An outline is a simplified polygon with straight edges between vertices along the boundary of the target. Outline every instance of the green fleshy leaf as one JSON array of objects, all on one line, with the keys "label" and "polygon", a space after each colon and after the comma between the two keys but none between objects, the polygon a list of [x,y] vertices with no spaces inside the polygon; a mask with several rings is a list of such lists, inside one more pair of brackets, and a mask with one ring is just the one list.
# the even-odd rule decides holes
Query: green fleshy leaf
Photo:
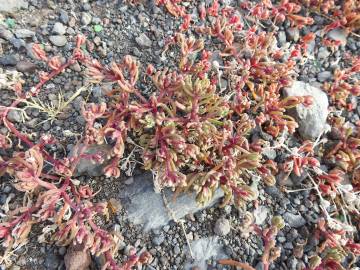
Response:
[{"label": "green fleshy leaf", "polygon": [[93,27],[95,32],[101,32],[103,28],[101,25],[96,25]]}]

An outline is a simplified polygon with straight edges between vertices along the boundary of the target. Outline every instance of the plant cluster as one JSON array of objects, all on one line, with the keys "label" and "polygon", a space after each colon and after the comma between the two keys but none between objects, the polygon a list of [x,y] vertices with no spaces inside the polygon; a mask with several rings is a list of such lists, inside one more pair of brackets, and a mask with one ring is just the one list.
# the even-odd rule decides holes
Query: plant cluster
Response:
[{"label": "plant cluster", "polygon": [[[298,124],[287,112],[300,104],[311,106],[314,101],[311,96],[284,97],[281,90],[290,86],[296,75],[296,68],[307,56],[307,46],[316,36],[310,32],[297,43],[287,48],[278,48],[275,36],[276,25],[288,20],[292,26],[300,28],[313,23],[311,17],[305,15],[301,4],[285,0],[275,4],[270,1],[244,2],[237,8],[222,5],[216,0],[207,6],[203,3],[199,5],[199,21],[195,22],[179,0],[161,0],[155,2],[182,20],[178,33],[169,40],[165,49],[176,48],[179,53],[179,64],[176,70],[158,70],[148,64],[144,75],[140,71],[140,63],[130,56],[106,66],[86,54],[81,48],[85,41],[85,37],[79,36],[73,54],[65,63],[61,63],[59,56],[48,57],[40,45],[34,45],[34,54],[48,65],[48,72],[41,72],[39,83],[28,90],[23,89],[21,80],[16,74],[8,73],[0,78],[0,84],[13,89],[16,97],[11,105],[0,107],[1,122],[10,133],[0,135],[0,149],[7,154],[0,157],[0,176],[8,179],[18,191],[24,193],[23,205],[14,210],[7,210],[0,223],[0,238],[5,249],[2,260],[8,262],[16,249],[26,244],[32,225],[41,223],[43,232],[38,241],[54,242],[59,245],[67,245],[75,241],[82,244],[93,254],[105,256],[104,269],[128,269],[151,260],[149,253],[136,254],[134,250],[124,266],[116,266],[118,235],[104,230],[99,225],[99,217],[108,218],[108,202],[93,203],[96,192],[76,179],[74,172],[79,161],[85,159],[100,163],[107,159],[111,160],[104,170],[106,177],[119,178],[128,160],[127,153],[138,151],[143,169],[152,171],[157,191],[169,186],[178,192],[195,191],[198,204],[205,204],[211,199],[216,189],[221,188],[225,193],[223,204],[231,203],[242,209],[257,198],[257,184],[260,178],[266,185],[274,185],[279,174],[285,179],[292,173],[298,176],[306,173],[319,198],[325,219],[320,221],[317,230],[318,236],[322,241],[322,258],[314,256],[309,265],[310,269],[338,269],[347,254],[359,255],[359,245],[354,242],[354,225],[359,226],[360,201],[357,195],[360,181],[359,150],[360,144],[359,133],[346,125],[342,118],[335,116],[328,120],[337,134],[335,147],[327,153],[322,152],[325,142],[319,138],[316,142],[306,141],[290,149],[286,142],[288,135],[296,132]],[[36,108],[49,114],[49,119],[53,119],[76,97],[74,96],[57,108],[40,102],[39,95],[44,85],[77,61],[87,67],[86,77],[91,84],[107,84],[112,90],[108,93],[109,103],[84,104],[82,111],[86,124],[82,138],[76,146],[79,156],[60,158],[52,155],[46,150],[57,140],[45,134],[36,142],[8,119],[8,112],[15,109],[25,112],[25,108]],[[335,105],[345,106],[349,95],[359,95],[358,82],[354,82],[353,75],[359,72],[359,59],[352,57],[352,66],[342,71],[335,71],[334,82],[324,85]],[[284,223],[277,216],[268,230],[255,229],[264,239],[264,255],[262,260],[266,270],[281,252],[275,245],[275,236]],[[285,158],[277,163],[261,154],[269,148],[285,151]],[[112,146],[109,153],[86,154],[87,147],[104,144]],[[349,10],[357,11],[355,6],[347,6],[344,10],[348,17],[345,26],[355,30],[357,20]],[[220,54],[206,50],[204,43],[217,39]],[[331,161],[334,167],[326,173],[319,164],[324,160]],[[141,92],[144,83],[152,85],[155,90],[149,96]],[[328,213],[330,203],[335,204],[338,216]],[[273,25],[272,31],[265,31],[261,25],[266,22]],[[272,143],[258,135],[265,133],[274,139]],[[350,184],[344,184],[345,174],[351,175]],[[314,0],[309,5],[314,6]]]}]

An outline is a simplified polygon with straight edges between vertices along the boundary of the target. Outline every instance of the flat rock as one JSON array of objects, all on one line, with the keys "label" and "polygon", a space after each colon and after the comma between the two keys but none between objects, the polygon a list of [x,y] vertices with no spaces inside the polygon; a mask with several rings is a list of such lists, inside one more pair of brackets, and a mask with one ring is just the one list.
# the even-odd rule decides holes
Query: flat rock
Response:
[{"label": "flat rock", "polygon": [[6,55],[1,57],[0,58],[0,65],[7,66],[14,66],[16,65],[18,61],[18,57],[14,55]]},{"label": "flat rock", "polygon": [[54,45],[60,47],[65,46],[67,42],[67,40],[65,36],[61,35],[53,35],[49,37],[50,42]]},{"label": "flat rock", "polygon": [[58,22],[56,22],[53,27],[52,32],[58,35],[64,35],[66,32],[66,28],[62,23]]},{"label": "flat rock", "polygon": [[91,258],[90,253],[89,251],[85,249],[84,245],[83,244],[81,245],[73,245],[69,247],[65,256],[64,259],[66,270],[87,270],[91,263]]},{"label": "flat rock", "polygon": [[20,39],[25,38],[30,38],[34,36],[35,36],[35,32],[27,29],[17,29],[15,32],[15,36]]},{"label": "flat rock", "polygon": [[[218,237],[211,237],[207,238],[202,238],[193,242],[190,244],[193,254],[194,258],[194,262],[188,261],[185,265],[184,270],[192,270],[195,266],[199,269],[204,270],[208,269],[207,260],[212,259],[217,260],[227,258],[222,246],[219,242]],[[191,258],[190,254],[186,257]]]},{"label": "flat rock", "polygon": [[[128,214],[128,219],[133,223],[138,225],[139,224],[143,225],[145,231],[159,228],[168,224],[172,219],[169,215],[168,210],[164,204],[162,195],[155,192],[153,184],[152,175],[147,173],[140,175],[134,177],[134,182],[130,185],[128,185],[121,190],[119,195],[121,202]],[[214,204],[223,196],[223,192],[220,189],[215,192],[214,197],[208,205],[204,206],[200,206],[196,203],[195,198],[196,197],[195,193],[184,193],[177,196],[176,200],[173,200],[174,193],[170,189],[165,189],[164,193],[168,201],[168,205],[174,214],[176,219],[179,219],[190,213],[194,213]]]},{"label": "flat rock", "polygon": [[136,43],[141,47],[145,48],[147,47],[151,47],[152,43],[152,42],[148,37],[146,34],[143,33],[141,34],[137,37],[135,39]]},{"label": "flat rock", "polygon": [[[89,145],[85,151],[82,153],[89,155],[94,154],[98,154],[102,156],[105,162],[101,163],[95,162],[91,160],[88,158],[81,158],[79,162],[76,167],[74,174],[76,176],[84,175],[89,176],[100,176],[104,175],[103,168],[108,165],[110,160],[108,156],[112,148],[110,145],[104,144],[102,145]],[[73,148],[69,154],[70,157],[74,156],[78,156],[79,150],[82,145],[80,145],[78,150]]]},{"label": "flat rock", "polygon": [[289,225],[290,227],[295,228],[299,228],[305,225],[306,224],[306,220],[299,214],[297,215],[287,212],[283,215],[283,216],[285,223]]},{"label": "flat rock", "polygon": [[0,12],[11,12],[9,13],[15,12],[21,8],[26,9],[28,8],[28,1],[22,0],[0,0]]},{"label": "flat rock", "polygon": [[16,69],[20,72],[33,73],[36,69],[36,65],[34,63],[27,61],[19,61],[16,65]]},{"label": "flat rock", "polygon": [[328,97],[323,91],[316,87],[310,85],[310,84],[299,81],[295,81],[291,87],[285,89],[284,92],[285,96],[305,96],[309,95],[313,97],[313,104],[307,107],[301,104],[299,105],[293,110],[289,113],[293,113],[299,125],[299,129],[298,129],[300,136],[304,139],[310,139],[315,140],[325,129],[326,125],[326,121],[328,113]]},{"label": "flat rock", "polygon": [[264,206],[260,206],[256,209],[255,209],[253,214],[255,218],[255,224],[259,225],[263,225],[265,222],[267,217],[270,213],[270,211],[268,207]]}]

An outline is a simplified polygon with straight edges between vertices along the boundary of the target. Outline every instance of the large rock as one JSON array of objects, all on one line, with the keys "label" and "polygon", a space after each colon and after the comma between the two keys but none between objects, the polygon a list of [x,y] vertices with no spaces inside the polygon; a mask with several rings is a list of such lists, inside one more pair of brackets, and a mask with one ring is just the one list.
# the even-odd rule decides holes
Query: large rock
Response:
[{"label": "large rock", "polygon": [[194,258],[194,262],[189,261],[191,257],[190,255],[190,251],[188,256],[189,260],[185,265],[185,270],[192,270],[195,266],[199,269],[204,270],[208,269],[207,260],[211,259],[216,260],[223,259],[227,257],[223,250],[223,246],[219,242],[217,237],[210,237],[208,238],[202,238],[193,242],[190,244],[191,248]]},{"label": "large rock", "polygon": [[340,41],[342,45],[346,45],[347,41],[347,38],[348,34],[346,30],[345,29],[337,28],[328,32],[327,36],[331,39],[336,41]]},{"label": "large rock", "polygon": [[[99,176],[104,175],[103,169],[108,165],[110,161],[108,157],[110,152],[112,148],[110,145],[104,144],[102,145],[89,145],[83,153],[89,155],[94,154],[98,154],[102,156],[105,161],[101,163],[95,162],[89,158],[84,157],[80,159],[75,169],[74,175],[77,176],[83,175],[90,176]],[[77,149],[73,148],[69,155],[70,157],[79,156],[80,150],[81,145]]]},{"label": "large rock", "polygon": [[0,12],[11,12],[9,13],[15,12],[19,9],[23,8],[26,9],[28,8],[28,1],[22,0],[0,0]]},{"label": "large rock", "polygon": [[[152,174],[144,174],[139,176],[134,176],[134,182],[120,191],[120,199],[128,214],[128,218],[132,223],[144,225],[144,230],[147,231],[161,227],[167,224],[172,219],[164,203],[162,195],[155,192],[153,183]],[[212,205],[218,201],[223,196],[223,192],[219,190],[216,191],[213,199],[208,205],[201,207],[195,202],[195,193],[183,194],[178,195],[176,199],[173,201],[174,193],[166,188],[164,193],[168,201],[168,206],[174,214],[176,219],[179,219],[188,214],[196,212]]]},{"label": "large rock", "polygon": [[299,125],[299,129],[298,129],[300,136],[304,139],[310,139],[315,140],[325,129],[326,125],[326,121],[328,114],[328,98],[326,94],[318,88],[310,85],[310,84],[299,81],[295,81],[290,88],[286,88],[284,91],[285,96],[307,96],[309,95],[313,97],[313,104],[307,107],[301,104],[296,107],[292,112],[294,115]]}]

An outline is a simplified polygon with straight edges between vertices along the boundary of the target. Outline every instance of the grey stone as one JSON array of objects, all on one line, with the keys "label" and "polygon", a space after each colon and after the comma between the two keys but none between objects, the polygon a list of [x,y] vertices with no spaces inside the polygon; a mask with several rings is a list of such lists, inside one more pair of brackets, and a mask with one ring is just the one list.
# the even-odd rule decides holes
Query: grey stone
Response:
[{"label": "grey stone", "polygon": [[57,269],[60,263],[60,258],[56,255],[52,253],[48,253],[46,257],[44,263],[44,267],[45,265],[46,269],[50,270],[54,269],[53,270]]},{"label": "grey stone", "polygon": [[290,227],[295,228],[299,228],[305,225],[306,224],[306,220],[299,214],[297,215],[287,212],[283,215],[285,221]]},{"label": "grey stone", "polygon": [[[123,205],[128,214],[128,219],[135,224],[143,224],[145,231],[158,228],[168,224],[172,219],[169,215],[168,209],[165,207],[162,196],[154,191],[153,179],[151,174],[142,174],[134,177],[134,183],[126,186],[121,190],[119,195]],[[223,192],[219,190],[216,191],[212,200],[206,206],[200,206],[195,202],[196,193],[184,193],[177,196],[176,200],[172,200],[174,194],[170,189],[166,189],[163,191],[168,201],[168,206],[172,211],[176,219],[179,219],[190,213],[194,213],[212,205],[218,201],[223,196]]]},{"label": "grey stone", "polygon": [[11,38],[10,41],[10,43],[17,49],[19,49],[23,47],[26,47],[26,43],[23,39],[19,39],[14,37],[15,38]]},{"label": "grey stone", "polygon": [[184,270],[192,270],[196,265],[200,269],[207,269],[207,261],[211,259],[217,260],[226,258],[227,256],[224,251],[222,246],[219,242],[217,237],[211,237],[207,238],[202,238],[191,243],[191,248],[194,257],[194,261],[192,262],[189,260],[185,265]]},{"label": "grey stone", "polygon": [[14,66],[16,65],[18,61],[18,57],[14,55],[6,55],[2,57],[0,57],[0,65],[7,66]]},{"label": "grey stone", "polygon": [[318,88],[306,83],[299,81],[295,81],[291,87],[286,88],[284,92],[285,96],[313,96],[313,104],[307,107],[301,104],[300,104],[292,111],[299,125],[299,129],[298,129],[300,136],[304,139],[316,139],[325,129],[326,125],[326,121],[328,113],[328,97],[323,91]]},{"label": "grey stone", "polygon": [[0,12],[11,12],[9,13],[15,12],[20,9],[27,9],[28,7],[28,1],[22,0],[0,0]]},{"label": "grey stone", "polygon": [[16,68],[19,72],[23,72],[32,73],[36,70],[36,65],[28,61],[20,61],[16,64]]},{"label": "grey stone", "polygon": [[148,37],[146,34],[143,33],[141,34],[137,37],[135,39],[136,43],[141,47],[145,48],[146,47],[151,47],[152,43],[152,42]]},{"label": "grey stone", "polygon": [[34,36],[35,36],[35,32],[27,29],[18,29],[15,31],[15,35],[16,37],[21,39],[22,38],[30,38]]},{"label": "grey stone", "polygon": [[322,47],[320,48],[319,48],[317,56],[320,59],[326,59],[330,54],[330,52],[326,49],[328,48]]},{"label": "grey stone", "polygon": [[152,239],[152,243],[156,246],[160,246],[165,240],[165,236],[162,234],[161,234],[157,236]]},{"label": "grey stone", "polygon": [[332,74],[332,73],[328,71],[324,71],[319,73],[318,72],[317,78],[319,82],[324,82],[331,78]]},{"label": "grey stone", "polygon": [[69,20],[69,16],[67,12],[66,11],[61,9],[60,12],[60,21],[65,24],[68,24]]},{"label": "grey stone", "polygon": [[7,29],[2,25],[0,23],[0,38],[2,38],[9,41],[10,40],[13,38],[14,38],[14,36],[12,32]]},{"label": "grey stone", "polygon": [[91,23],[92,17],[89,13],[83,12],[81,17],[81,21],[82,25],[87,25]]},{"label": "grey stone", "polygon": [[265,222],[267,217],[270,213],[270,211],[268,207],[264,206],[261,206],[256,209],[255,209],[253,214],[255,218],[255,224],[259,225],[263,225]]},{"label": "grey stone", "polygon": [[230,232],[231,228],[229,220],[225,218],[219,218],[216,222],[215,221],[214,232],[216,235],[223,236],[227,235]]},{"label": "grey stone", "polygon": [[[104,160],[102,163],[96,162],[88,158],[80,158],[80,159],[76,167],[74,175],[77,176],[83,175],[92,176],[100,176],[104,174],[103,169],[108,165],[110,160],[108,156],[112,148],[109,144],[103,144],[101,145],[91,145],[86,148],[83,152],[83,154],[91,155],[92,154],[97,154],[101,155]],[[78,149],[73,148],[69,155],[71,157],[75,156],[76,157],[82,152],[81,147],[82,149],[83,145],[79,145]]]},{"label": "grey stone", "polygon": [[66,28],[62,23],[58,22],[56,22],[53,27],[52,32],[59,35],[64,35],[66,32]]},{"label": "grey stone", "polygon": [[61,35],[53,35],[49,37],[50,42],[54,45],[60,47],[65,46],[67,42],[67,40],[65,36]]},{"label": "grey stone", "polygon": [[343,44],[341,45],[346,45],[347,41],[347,35],[348,35],[345,29],[340,28],[336,28],[328,32],[327,35],[330,39],[337,41],[337,40],[341,42]]}]

